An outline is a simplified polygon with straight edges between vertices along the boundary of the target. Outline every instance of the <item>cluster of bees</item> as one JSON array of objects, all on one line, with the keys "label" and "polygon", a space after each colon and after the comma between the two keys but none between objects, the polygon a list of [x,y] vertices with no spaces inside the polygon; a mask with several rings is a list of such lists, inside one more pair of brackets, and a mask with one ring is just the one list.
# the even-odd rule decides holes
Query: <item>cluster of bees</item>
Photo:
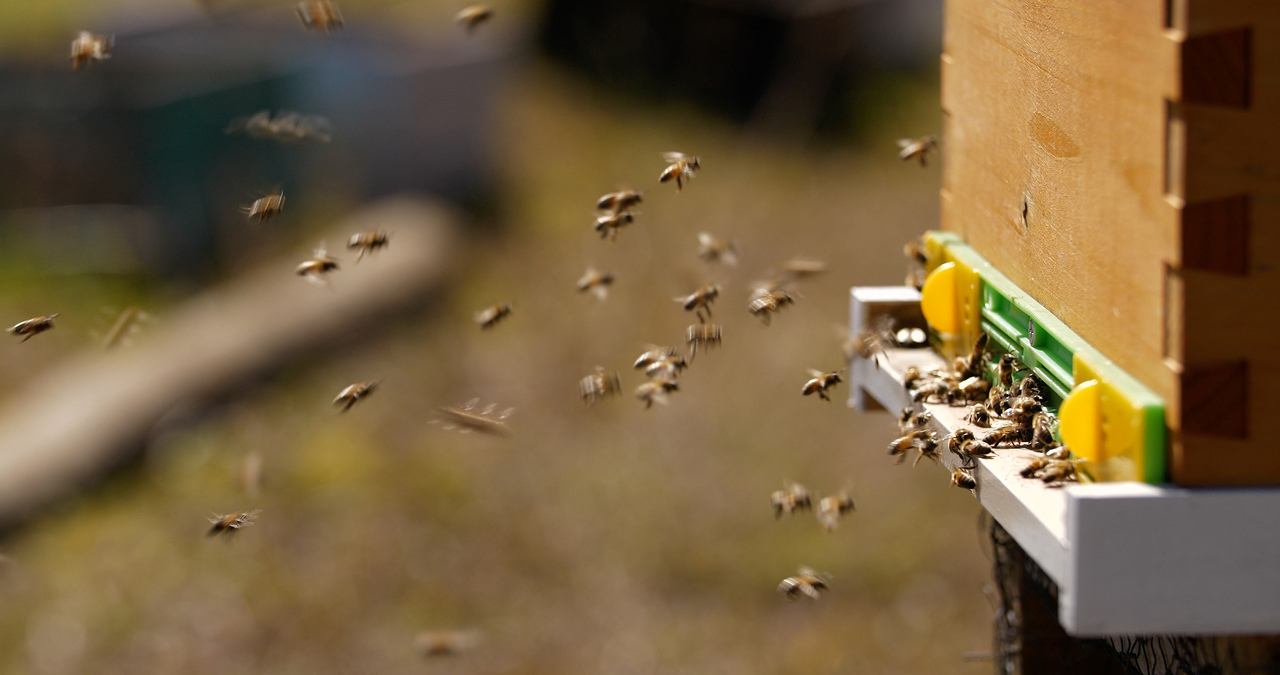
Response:
[{"label": "cluster of bees", "polygon": [[[899,414],[900,437],[889,443],[888,453],[902,463],[913,449],[917,454],[913,466],[926,457],[937,463],[943,450],[957,456],[962,462],[952,471],[951,484],[969,490],[977,489],[977,482],[973,473],[977,459],[992,457],[1000,446],[1024,447],[1044,454],[1033,459],[1021,473],[1026,478],[1037,478],[1050,485],[1057,486],[1087,477],[1069,451],[1056,437],[1057,419],[1047,408],[1042,384],[1034,373],[1028,372],[1019,380],[1014,375],[1026,370],[1012,354],[1003,354],[995,365],[993,380],[986,379],[990,357],[987,333],[980,333],[968,356],[955,358],[949,366],[922,372],[916,367],[908,367],[902,375],[912,403]],[[944,437],[930,427],[934,415],[922,406],[926,403],[969,407],[964,419],[973,428],[961,427]]]}]

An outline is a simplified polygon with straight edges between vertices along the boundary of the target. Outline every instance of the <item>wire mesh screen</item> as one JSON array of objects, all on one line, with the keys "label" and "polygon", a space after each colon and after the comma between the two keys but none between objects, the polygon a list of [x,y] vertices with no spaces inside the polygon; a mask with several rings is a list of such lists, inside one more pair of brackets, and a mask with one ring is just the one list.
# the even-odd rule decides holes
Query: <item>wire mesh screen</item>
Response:
[{"label": "wire mesh screen", "polygon": [[999,598],[994,635],[994,652],[996,672],[1004,675],[1068,673],[1087,673],[1105,675],[1193,675],[1280,674],[1280,636],[1191,637],[1187,636],[1114,636],[1103,639],[1081,639],[1068,636],[1057,621],[1058,587],[999,524],[992,520],[990,530],[995,580]]}]

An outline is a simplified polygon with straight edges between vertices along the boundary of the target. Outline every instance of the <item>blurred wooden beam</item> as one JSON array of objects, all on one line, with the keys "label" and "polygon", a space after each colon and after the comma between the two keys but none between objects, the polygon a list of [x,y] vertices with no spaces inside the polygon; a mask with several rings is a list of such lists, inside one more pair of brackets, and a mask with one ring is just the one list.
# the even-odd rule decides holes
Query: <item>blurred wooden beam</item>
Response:
[{"label": "blurred wooden beam", "polygon": [[324,287],[310,283],[294,274],[295,266],[310,255],[305,249],[191,299],[142,337],[134,347],[105,354],[98,350],[75,356],[25,386],[27,392],[0,409],[0,526],[12,525],[127,459],[171,410],[191,408],[232,391],[237,384],[279,368],[325,346],[351,342],[381,320],[423,304],[451,278],[459,259],[458,215],[437,204],[403,196],[383,201],[357,212],[326,238],[342,244],[355,232],[379,229],[393,232],[390,246],[353,265],[354,256],[335,251],[344,261]]}]

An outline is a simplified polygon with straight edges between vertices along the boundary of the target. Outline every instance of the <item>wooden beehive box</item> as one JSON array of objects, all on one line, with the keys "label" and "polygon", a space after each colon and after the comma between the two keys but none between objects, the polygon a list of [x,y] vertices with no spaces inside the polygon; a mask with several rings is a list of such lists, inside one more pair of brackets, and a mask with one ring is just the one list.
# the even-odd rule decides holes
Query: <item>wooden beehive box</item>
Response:
[{"label": "wooden beehive box", "polygon": [[1270,413],[1280,408],[1280,318],[1280,156],[1274,128],[1280,117],[1280,5],[1246,0],[1063,0],[1053,1],[947,0],[941,80],[944,115],[942,227],[958,233],[997,268],[1118,365],[1164,398],[1170,430],[1170,479],[1181,485],[1280,485],[1280,451],[1272,440]]}]

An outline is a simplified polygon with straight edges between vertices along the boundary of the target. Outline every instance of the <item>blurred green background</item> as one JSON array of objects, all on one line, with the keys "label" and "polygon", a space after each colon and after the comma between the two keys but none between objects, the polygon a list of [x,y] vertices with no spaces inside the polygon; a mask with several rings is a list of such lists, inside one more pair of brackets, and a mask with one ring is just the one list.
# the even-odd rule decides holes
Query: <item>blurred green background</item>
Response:
[{"label": "blurred green background", "polygon": [[[883,449],[897,429],[886,413],[859,414],[843,406],[843,384],[830,404],[800,394],[806,368],[838,369],[850,286],[902,283],[901,244],[937,223],[939,171],[897,161],[895,140],[940,129],[936,68],[863,68],[824,94],[822,124],[764,128],[677,89],[610,83],[579,63],[538,49],[548,5],[531,2],[494,3],[498,18],[474,39],[501,45],[479,142],[475,187],[426,191],[461,200],[473,217],[465,273],[433,309],[358,338],[355,345],[248,385],[218,408],[188,414],[158,430],[135,462],[0,539],[0,671],[17,673],[845,673],[986,672],[992,665],[963,655],[990,650],[992,617],[986,538],[976,503],[935,466],[895,466]],[[255,240],[221,196],[199,275],[145,265],[54,265],[59,253],[11,222],[49,204],[8,204],[0,220],[0,314],[10,322],[59,311],[58,329],[26,344],[4,343],[0,359],[12,399],[59,359],[93,347],[116,309],[138,304],[159,319],[197,290],[308,240],[378,192],[341,185],[343,158],[325,147],[295,152],[297,205],[275,232]],[[75,31],[131,16],[227,23],[241,12],[290,14],[289,4],[221,7],[208,17],[179,0],[70,1],[0,6],[0,36],[10,70],[65,68],[65,46]],[[629,394],[642,380],[629,366],[646,343],[677,344],[691,319],[671,298],[710,281],[724,284],[714,319],[724,325],[724,346],[696,358],[670,405],[647,410]],[[464,44],[451,19],[460,2],[342,2],[350,31],[364,23],[410,43]],[[794,254],[826,260],[830,272],[800,286],[800,299],[765,328],[745,311],[749,283]],[[830,535],[807,513],[774,521],[768,495],[790,478],[823,495],[848,487],[859,507]],[[515,408],[510,439],[451,433],[425,423],[428,410],[474,398]],[[621,185],[647,190],[642,215],[611,244],[591,231],[594,200]],[[481,648],[451,659],[423,660],[412,641],[423,630],[454,627],[481,631]],[[801,564],[832,573],[831,591],[819,602],[789,602],[773,589]],[[625,393],[590,409],[576,400],[576,381],[599,365],[622,373]],[[681,194],[656,182],[667,149],[698,154],[704,170]],[[204,537],[210,513],[262,508],[259,523],[228,542]],[[730,237],[739,249],[738,267],[709,266],[695,257],[698,231]],[[617,272],[618,281],[604,303],[574,292],[573,284],[588,265]],[[347,383],[377,377],[383,387],[344,416],[329,401]],[[515,315],[489,333],[476,330],[471,312],[503,299],[515,303]],[[236,476],[251,452],[264,460],[261,494],[246,496]],[[308,173],[310,158],[331,169],[319,178]]]}]

